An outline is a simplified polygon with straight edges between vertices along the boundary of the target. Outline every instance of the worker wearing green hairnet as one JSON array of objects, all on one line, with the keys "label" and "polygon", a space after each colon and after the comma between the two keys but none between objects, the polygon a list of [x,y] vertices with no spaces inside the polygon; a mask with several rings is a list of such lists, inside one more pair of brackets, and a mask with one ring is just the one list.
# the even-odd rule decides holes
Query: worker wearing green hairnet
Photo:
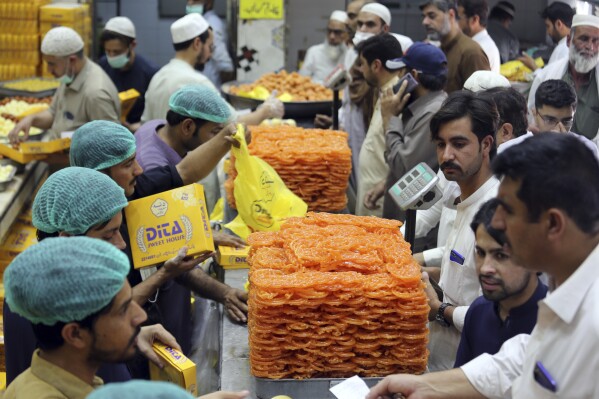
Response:
[{"label": "worker wearing green hairnet", "polygon": [[[172,383],[152,381],[135,380],[130,382],[122,383],[109,384],[94,391],[85,399],[112,399],[116,398],[121,399],[195,399],[191,394],[178,386]],[[249,397],[249,392],[245,391],[239,392],[216,392],[198,397],[198,399],[243,399]]]},{"label": "worker wearing green hairnet", "polygon": [[[167,165],[149,169],[145,171],[140,167],[136,159],[136,145],[134,136],[124,127],[107,121],[95,121],[87,124],[76,130],[72,138],[70,155],[71,165],[85,167],[101,171],[109,176],[124,189],[128,200],[141,198],[196,182],[207,175],[230,148],[235,130],[234,125],[229,124],[211,139],[190,152],[176,165]],[[228,316],[235,322],[247,322],[247,293],[222,283],[206,274],[203,270],[196,268],[178,278],[175,285],[179,285],[187,290],[184,296],[182,291],[177,289],[161,289],[153,307],[159,309],[153,321],[161,324],[176,337],[185,354],[189,354],[191,343],[192,323],[191,319],[190,290],[205,298],[212,299],[222,303]],[[129,276],[130,283],[136,288],[142,281],[140,271],[132,270]],[[126,242],[130,242],[125,219],[120,230]],[[134,376],[143,376],[147,374],[136,374]],[[221,244],[214,239],[217,246]],[[148,293],[155,293],[155,289]],[[148,371],[139,370],[144,373]]]},{"label": "worker wearing green hairnet", "polygon": [[[42,241],[49,237],[68,236],[86,236],[104,240],[121,250],[127,246],[119,230],[122,222],[122,210],[128,203],[122,188],[106,175],[92,169],[76,167],[68,167],[53,174],[46,180],[37,193],[32,208],[32,223],[38,230],[38,239]],[[4,304],[4,330],[7,383],[11,382],[30,366],[32,355],[36,347],[36,340],[30,322],[12,311],[10,305]],[[158,287],[194,267],[207,258],[207,255],[194,259],[185,259],[185,248],[177,257],[169,261],[147,280],[147,284]],[[132,376],[124,363],[107,365],[101,368],[98,375],[108,382],[128,381]],[[138,304],[143,304],[147,298],[140,298],[139,290],[134,288],[133,297]],[[156,330],[160,335],[173,338],[159,325]]]}]

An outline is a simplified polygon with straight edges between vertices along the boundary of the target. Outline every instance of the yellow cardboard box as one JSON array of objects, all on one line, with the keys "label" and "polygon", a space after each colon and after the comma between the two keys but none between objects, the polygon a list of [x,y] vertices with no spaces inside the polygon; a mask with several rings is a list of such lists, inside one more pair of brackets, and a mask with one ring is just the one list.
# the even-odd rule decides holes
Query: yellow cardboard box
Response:
[{"label": "yellow cardboard box", "polygon": [[45,158],[49,154],[61,151],[70,148],[71,138],[60,138],[62,139],[51,140],[46,142],[38,141],[29,141],[20,143],[18,149],[16,149],[9,145],[5,144],[0,144],[0,154],[5,156],[20,163],[27,163],[34,160],[39,160]]},{"label": "yellow cardboard box", "polygon": [[37,242],[36,228],[16,221],[11,227],[4,241],[0,246],[0,259],[10,259],[15,257],[29,247]]},{"label": "yellow cardboard box", "polygon": [[71,22],[82,21],[86,15],[86,9],[79,4],[69,3],[55,3],[40,7],[40,22]]},{"label": "yellow cardboard box", "polygon": [[129,89],[118,94],[121,105],[121,122],[125,122],[127,117],[133,106],[141,94],[135,89]]},{"label": "yellow cardboard box", "polygon": [[203,187],[198,184],[193,184],[133,201],[124,209],[127,221],[134,266],[136,268],[141,268],[163,262],[176,256],[181,247],[188,246],[188,256],[196,255],[208,251],[214,251],[214,244],[205,199]]},{"label": "yellow cardboard box", "polygon": [[178,385],[193,395],[197,397],[197,388],[196,365],[180,352],[159,342],[153,342],[153,350],[158,354],[165,364],[164,368],[160,369],[150,361],[150,374],[151,380],[158,381],[166,381]]},{"label": "yellow cardboard box", "polygon": [[218,246],[218,263],[225,269],[245,269],[250,267],[247,261],[247,257],[249,253],[249,246],[242,248],[238,248],[223,246]]}]

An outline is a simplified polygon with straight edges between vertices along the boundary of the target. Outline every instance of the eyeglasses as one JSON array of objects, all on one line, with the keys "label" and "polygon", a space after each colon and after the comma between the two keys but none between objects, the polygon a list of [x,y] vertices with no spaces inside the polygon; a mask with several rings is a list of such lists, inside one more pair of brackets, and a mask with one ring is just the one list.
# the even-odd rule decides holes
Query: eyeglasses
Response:
[{"label": "eyeglasses", "polygon": [[564,127],[565,128],[569,130],[572,126],[574,122],[573,118],[572,117],[561,119],[556,118],[552,116],[550,116],[544,115],[537,111],[537,113],[549,128],[555,127],[558,123],[561,123]]},{"label": "eyeglasses", "polygon": [[342,35],[345,31],[343,30],[333,29],[327,28],[327,35],[334,34],[332,35],[338,36]]}]

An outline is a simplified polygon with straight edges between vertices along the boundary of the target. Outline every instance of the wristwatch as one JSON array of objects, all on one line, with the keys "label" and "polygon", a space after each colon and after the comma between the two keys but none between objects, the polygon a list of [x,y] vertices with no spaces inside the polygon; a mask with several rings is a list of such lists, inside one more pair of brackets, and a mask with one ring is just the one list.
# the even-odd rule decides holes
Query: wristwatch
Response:
[{"label": "wristwatch", "polygon": [[445,319],[444,312],[446,308],[453,305],[449,303],[442,303],[439,307],[439,308],[435,317],[435,319],[438,323],[444,327],[449,327],[451,324]]}]

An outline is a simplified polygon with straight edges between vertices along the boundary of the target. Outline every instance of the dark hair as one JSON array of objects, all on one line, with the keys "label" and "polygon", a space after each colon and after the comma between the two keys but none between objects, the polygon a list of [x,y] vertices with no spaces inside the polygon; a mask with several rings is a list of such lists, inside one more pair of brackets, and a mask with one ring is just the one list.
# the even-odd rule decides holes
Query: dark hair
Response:
[{"label": "dark hair", "polygon": [[429,5],[432,5],[436,7],[440,10],[446,13],[449,9],[453,9],[457,11],[457,5],[455,0],[426,0],[421,2],[419,6],[420,10],[422,10]]},{"label": "dark hair", "polygon": [[[36,235],[38,242],[39,242],[47,238],[52,238],[59,237],[60,232],[48,233],[47,233],[37,228]],[[111,218],[107,220],[91,227],[84,233],[77,236],[82,236],[87,235],[87,234],[90,230],[94,229],[98,230],[103,228],[113,219]]]},{"label": "dark hair", "polygon": [[433,91],[438,91],[443,89],[447,81],[447,75],[445,74],[435,75],[431,74],[419,73],[418,76],[418,80],[422,87],[428,90]]},{"label": "dark hair", "polygon": [[449,122],[468,116],[471,123],[472,132],[477,136],[479,143],[487,136],[491,136],[493,141],[490,152],[490,157],[492,160],[496,152],[495,135],[498,128],[499,116],[495,103],[488,99],[466,90],[462,90],[451,93],[439,110],[432,118],[430,124],[430,128],[433,140],[437,139],[441,126]]},{"label": "dark hair", "polygon": [[364,57],[370,66],[376,59],[380,60],[383,66],[387,71],[391,72],[392,70],[385,65],[387,60],[400,58],[404,55],[400,44],[396,38],[390,34],[386,33],[384,34],[374,36],[362,42],[357,46],[356,50],[360,56]]},{"label": "dark hair", "polygon": [[498,230],[492,227],[491,222],[499,202],[497,198],[493,198],[482,204],[478,211],[474,216],[470,226],[474,233],[476,234],[477,228],[482,224],[489,235],[500,245],[502,245],[507,242],[505,231]]},{"label": "dark hair", "polygon": [[465,15],[469,18],[474,16],[478,16],[480,21],[480,26],[486,26],[488,17],[489,9],[488,4],[486,0],[458,0],[458,5],[463,7]]},{"label": "dark hair", "polygon": [[544,9],[540,14],[543,19],[549,19],[554,25],[557,20],[562,21],[569,29],[572,24],[572,20],[575,13],[574,9],[568,5],[560,1],[556,1]]},{"label": "dark hair", "polygon": [[173,43],[174,50],[177,51],[182,51],[188,49],[193,43],[195,39],[199,37],[199,38],[202,43],[206,43],[209,37],[209,36],[212,29],[211,27],[208,29],[200,35],[198,36],[183,42],[179,43]]},{"label": "dark hair", "polygon": [[167,113],[166,119],[169,126],[177,126],[182,122],[187,119],[192,119],[196,126],[196,132],[208,121],[203,119],[198,118],[194,118],[187,116],[179,114],[171,110],[170,109]]},{"label": "dark hair", "polygon": [[[62,336],[62,330],[67,323],[62,322],[58,322],[53,325],[49,326],[40,323],[36,324],[32,323],[33,330],[38,342],[40,349],[45,350],[52,350],[57,349],[64,344],[64,340]],[[114,297],[107,305],[98,311],[88,316],[80,321],[74,321],[82,327],[91,331],[99,317],[109,312],[114,302]]]},{"label": "dark hair", "polygon": [[599,181],[599,163],[594,153],[583,143],[572,135],[548,132],[533,136],[515,146],[511,146],[499,155],[492,164],[493,172],[499,177],[507,177],[521,182],[517,195],[525,205],[531,222],[538,221],[541,213],[551,208],[557,208],[565,212],[574,222],[578,228],[587,234],[599,234],[599,185],[593,183]]},{"label": "dark hair", "polygon": [[104,30],[100,36],[100,43],[102,47],[103,47],[106,41],[114,40],[118,40],[123,44],[128,47],[135,39],[121,34],[119,33],[107,30]]},{"label": "dark hair", "polygon": [[513,88],[497,87],[479,93],[480,96],[488,98],[495,103],[500,117],[500,123],[510,123],[513,127],[514,136],[517,137],[524,135],[527,131],[528,127],[527,112],[527,105],[526,98],[519,92]]},{"label": "dark hair", "polygon": [[511,3],[507,1],[500,1],[492,8],[489,15],[489,19],[502,21],[509,20],[513,20],[515,12],[515,6]]},{"label": "dark hair", "polygon": [[560,79],[553,79],[545,81],[540,84],[535,93],[535,107],[538,109],[545,105],[557,108],[570,107],[576,110],[577,102],[577,96],[573,87],[568,83]]}]

